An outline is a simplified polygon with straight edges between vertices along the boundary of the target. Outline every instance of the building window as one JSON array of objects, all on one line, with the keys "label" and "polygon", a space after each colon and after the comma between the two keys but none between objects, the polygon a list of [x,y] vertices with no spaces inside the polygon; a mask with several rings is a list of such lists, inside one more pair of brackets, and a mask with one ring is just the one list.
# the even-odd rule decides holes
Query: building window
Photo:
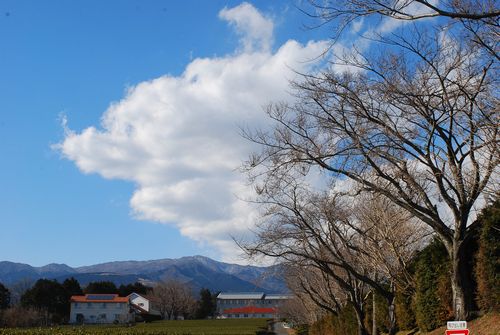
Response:
[{"label": "building window", "polygon": [[239,314],[235,314],[235,318],[239,318]]},{"label": "building window", "polygon": [[248,318],[248,314],[244,314],[244,318]]},{"label": "building window", "polygon": [[102,308],[105,309],[106,307],[106,303],[102,303]]},{"label": "building window", "polygon": [[79,305],[78,307],[78,303],[74,303],[74,308],[77,309],[78,309]]},{"label": "building window", "polygon": [[90,308],[88,309],[92,308],[92,304],[91,303],[87,303],[87,308]]}]

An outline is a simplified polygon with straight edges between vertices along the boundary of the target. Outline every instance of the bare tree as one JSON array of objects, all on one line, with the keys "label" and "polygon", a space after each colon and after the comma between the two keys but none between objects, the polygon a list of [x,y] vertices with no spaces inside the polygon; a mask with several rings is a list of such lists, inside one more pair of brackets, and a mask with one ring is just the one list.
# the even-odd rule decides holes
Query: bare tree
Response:
[{"label": "bare tree", "polygon": [[[355,312],[358,328],[358,334],[363,335],[368,334],[365,324],[366,301],[370,293],[370,287],[363,281],[357,278],[349,271],[342,267],[331,265],[327,265],[325,261],[321,262],[310,262],[304,260],[300,262],[296,262],[288,267],[287,282],[290,289],[308,305],[314,304],[316,307],[315,311],[317,315],[325,315],[325,312],[335,315],[339,315],[340,311],[350,305]],[[324,313],[317,313],[318,309]]]},{"label": "bare tree", "polygon": [[[338,197],[322,192],[313,192],[299,183],[299,179],[279,174],[277,179],[269,180],[265,187],[260,190],[261,202],[267,209],[266,215],[257,232],[257,238],[254,242],[246,244],[244,248],[251,255],[264,255],[280,259],[293,266],[289,267],[289,278],[290,271],[301,274],[293,276],[296,290],[306,295],[320,308],[335,314],[344,306],[346,301],[353,307],[357,317],[359,334],[367,334],[364,323],[366,299],[372,287],[393,306],[394,300],[394,291],[374,278],[373,264],[369,266],[359,261],[361,255],[367,252],[360,247],[358,232],[354,228],[353,217]],[[390,333],[395,334],[396,324],[392,323]]]},{"label": "bare tree", "polygon": [[367,192],[383,196],[429,226],[443,242],[450,256],[452,272],[450,276],[453,294],[455,317],[461,319],[468,318],[467,271],[464,267],[464,247],[478,223],[472,223],[474,206],[482,204],[489,188],[498,193],[499,170],[498,133],[498,76],[492,58],[478,57],[482,51],[473,44],[466,45],[452,36],[432,36],[415,29],[410,37],[402,35],[380,40],[387,47],[380,56],[367,58],[360,54],[343,59],[345,63],[358,70],[345,73],[336,73],[329,70],[313,75],[304,75],[304,81],[295,83],[298,102],[294,104],[274,104],[269,107],[268,114],[277,124],[272,132],[259,132],[246,135],[253,141],[262,145],[262,151],[251,157],[246,167],[251,171],[260,192],[276,186],[276,179],[283,183],[288,180],[283,176],[298,174],[307,175],[311,169],[318,168],[325,173],[326,179],[346,179],[354,182],[360,193]]},{"label": "bare tree", "polygon": [[456,19],[485,20],[484,19],[499,17],[500,13],[497,1],[491,0],[468,0],[438,1],[420,0],[346,0],[322,1],[310,0],[309,3],[315,8],[319,10],[316,14],[312,13],[309,15],[316,15],[326,20],[332,21],[338,17],[344,16],[351,19],[362,16],[374,15],[376,14],[402,20],[415,20],[441,16]]},{"label": "bare tree", "polygon": [[[387,284],[392,294],[387,300],[390,334],[396,329],[395,300],[395,290],[406,291],[414,289],[414,279],[409,270],[410,262],[414,259],[416,252],[422,248],[427,240],[426,237],[430,235],[430,230],[421,222],[405,210],[400,208],[387,198],[371,194],[362,194],[352,200],[353,228],[357,233],[357,247],[365,252],[359,253],[358,261],[364,263],[374,274],[377,279]],[[376,290],[372,290],[372,334],[376,334]]]},{"label": "bare tree", "polygon": [[331,0],[327,1],[309,0],[309,7],[302,9],[309,16],[319,21],[318,25],[328,25],[334,29],[336,37],[340,36],[345,28],[349,26],[355,20],[367,17],[387,18],[405,21],[415,21],[432,18],[441,18],[442,20],[433,22],[433,24],[443,26],[457,25],[464,39],[473,41],[498,61],[500,57],[499,53],[500,29],[499,23],[500,9],[499,2],[495,0],[448,0],[442,1],[420,0]]},{"label": "bare tree", "polygon": [[348,298],[343,290],[337,288],[337,292],[332,292],[335,286],[334,282],[327,276],[313,267],[301,266],[297,263],[285,266],[285,278],[287,286],[293,293],[293,298],[286,301],[279,309],[280,316],[286,318],[295,325],[310,325],[320,320],[330,313],[336,314],[341,306],[349,303]]},{"label": "bare tree", "polygon": [[11,305],[18,305],[20,302],[22,295],[34,285],[34,281],[31,279],[25,278],[18,281],[14,284],[9,287],[9,289],[11,292]]},{"label": "bare tree", "polygon": [[[313,191],[300,182],[300,177],[278,174],[273,178],[267,178],[266,183],[259,191],[260,201],[267,209],[264,219],[259,226],[256,241],[243,246],[251,255],[262,254],[284,260],[288,267],[287,275],[289,287],[298,295],[305,296],[322,309],[334,314],[338,313],[348,302],[354,307],[361,327],[363,327],[365,301],[371,290],[375,291],[387,301],[389,320],[389,334],[396,333],[395,305],[395,288],[412,286],[411,276],[408,272],[408,265],[414,254],[422,244],[422,239],[429,231],[406,211],[399,208],[392,202],[379,196],[359,196],[355,198],[329,192]],[[363,334],[367,330],[360,328],[359,333]]]},{"label": "bare tree", "polygon": [[288,321],[294,325],[305,325],[314,323],[318,320],[317,316],[321,315],[321,311],[317,306],[310,302],[304,297],[295,297],[288,300],[280,307],[280,316]]},{"label": "bare tree", "polygon": [[193,312],[196,304],[195,300],[192,295],[191,289],[186,284],[176,280],[167,280],[157,284],[153,289],[153,293],[149,296],[153,304],[154,308],[159,311],[163,319],[170,319],[168,320],[178,319],[180,315],[184,317]]},{"label": "bare tree", "polygon": [[353,228],[357,233],[357,247],[365,251],[359,254],[358,260],[370,268],[377,277],[390,285],[403,291],[414,288],[413,278],[409,270],[410,264],[417,252],[423,248],[432,231],[418,219],[414,217],[407,211],[399,207],[387,198],[371,194],[365,194],[356,196],[352,201]]},{"label": "bare tree", "polygon": [[[308,264],[307,260],[303,260],[288,264],[286,267],[286,280],[288,288],[308,306],[312,305],[316,306],[315,311],[321,310],[323,313],[315,313],[320,315],[325,313],[325,312],[337,315],[344,306],[352,300],[356,304],[356,300],[350,299],[346,289],[341,288],[341,284],[345,284],[349,285],[348,281],[343,280],[340,284],[333,278],[313,264]],[[311,317],[312,321],[316,321],[317,317]],[[341,271],[336,271],[340,275]]]}]

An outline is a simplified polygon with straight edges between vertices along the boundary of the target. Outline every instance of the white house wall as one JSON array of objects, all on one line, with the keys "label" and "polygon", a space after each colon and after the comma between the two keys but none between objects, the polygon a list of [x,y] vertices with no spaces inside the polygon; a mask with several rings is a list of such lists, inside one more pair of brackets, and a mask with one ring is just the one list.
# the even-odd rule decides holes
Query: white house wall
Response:
[{"label": "white house wall", "polygon": [[149,300],[137,294],[134,293],[129,296],[131,303],[140,307],[148,312],[150,311],[150,305]]},{"label": "white house wall", "polygon": [[84,323],[112,323],[116,320],[121,323],[129,321],[129,303],[116,303],[112,302],[108,303],[78,302],[79,303],[73,302],[71,304],[70,323],[77,323],[77,315],[82,314],[84,319]]}]

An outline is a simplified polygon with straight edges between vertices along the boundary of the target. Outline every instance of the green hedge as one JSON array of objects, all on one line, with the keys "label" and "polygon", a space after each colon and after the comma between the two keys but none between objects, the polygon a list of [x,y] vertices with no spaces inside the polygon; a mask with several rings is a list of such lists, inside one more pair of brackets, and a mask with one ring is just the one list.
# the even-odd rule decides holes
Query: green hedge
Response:
[{"label": "green hedge", "polygon": [[479,249],[476,255],[475,274],[477,285],[477,291],[476,300],[480,309],[486,312],[491,311],[500,311],[500,201],[497,200],[493,205],[483,210],[479,219],[482,221],[482,227],[479,239]]}]

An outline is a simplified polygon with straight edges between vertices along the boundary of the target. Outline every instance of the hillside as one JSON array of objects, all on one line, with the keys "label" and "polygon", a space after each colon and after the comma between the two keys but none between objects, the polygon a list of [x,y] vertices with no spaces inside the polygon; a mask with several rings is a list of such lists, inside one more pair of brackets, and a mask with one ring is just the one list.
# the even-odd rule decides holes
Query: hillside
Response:
[{"label": "hillside", "polygon": [[[496,335],[500,334],[500,313],[489,313],[485,315],[469,322],[468,323],[468,328],[470,331],[470,335]],[[444,326],[427,333],[415,332],[399,332],[398,335],[441,335],[445,334],[446,327]]]},{"label": "hillside", "polygon": [[6,261],[0,262],[0,282],[8,285],[12,285],[20,281],[29,281],[33,282],[41,278],[56,279],[60,281],[70,277],[75,277],[83,286],[92,281],[112,281],[119,285],[138,281],[151,285],[159,281],[167,279],[175,279],[189,284],[195,291],[203,287],[215,291],[247,291],[286,292],[286,286],[278,274],[279,267],[267,267],[245,266],[220,262],[201,256],[193,256],[176,259],[165,259],[142,261],[118,261],[73,268],[63,264],[51,264],[40,267],[34,267],[27,264],[15,263]]}]

